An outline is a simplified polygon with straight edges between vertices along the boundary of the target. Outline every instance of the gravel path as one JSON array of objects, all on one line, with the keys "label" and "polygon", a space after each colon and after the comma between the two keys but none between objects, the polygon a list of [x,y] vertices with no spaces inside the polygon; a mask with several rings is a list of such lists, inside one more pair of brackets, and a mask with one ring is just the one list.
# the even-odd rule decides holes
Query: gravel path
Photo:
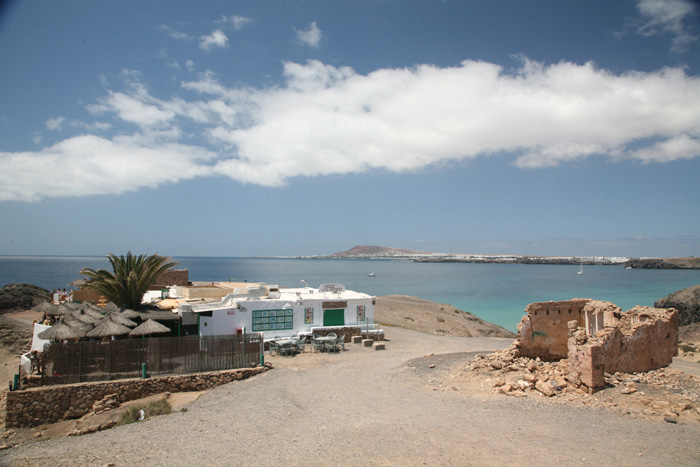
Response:
[{"label": "gravel path", "polygon": [[689,425],[675,425],[600,411],[549,404],[542,400],[478,394],[441,388],[435,381],[446,376],[455,365],[464,365],[469,352],[492,350],[510,345],[512,339],[441,337],[390,327],[386,351],[375,351],[348,343],[342,355],[306,354],[292,358],[276,357],[268,359],[276,368],[256,377],[210,390],[185,411],[81,437],[32,443],[0,453],[0,463],[15,465],[146,465],[354,465],[560,465],[700,465],[700,428]]}]

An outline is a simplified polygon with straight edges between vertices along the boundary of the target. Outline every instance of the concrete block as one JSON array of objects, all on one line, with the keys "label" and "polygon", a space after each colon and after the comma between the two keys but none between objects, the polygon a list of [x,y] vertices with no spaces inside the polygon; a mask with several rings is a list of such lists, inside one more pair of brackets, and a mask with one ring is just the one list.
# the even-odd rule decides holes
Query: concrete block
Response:
[{"label": "concrete block", "polygon": [[351,338],[351,342],[354,344],[358,344],[362,343],[362,339],[363,340],[361,336],[352,336]]},{"label": "concrete block", "polygon": [[386,350],[385,344],[383,343],[376,343],[374,346],[374,350]]},{"label": "concrete block", "polygon": [[373,339],[363,339],[362,342],[362,346],[367,347],[371,347],[374,341]]}]

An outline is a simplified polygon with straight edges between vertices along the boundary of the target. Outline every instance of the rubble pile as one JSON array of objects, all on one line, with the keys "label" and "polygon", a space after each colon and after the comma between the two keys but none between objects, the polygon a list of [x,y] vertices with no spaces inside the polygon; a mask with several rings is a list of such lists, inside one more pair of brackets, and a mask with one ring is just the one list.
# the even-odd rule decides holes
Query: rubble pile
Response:
[{"label": "rubble pile", "polygon": [[467,368],[466,374],[484,381],[492,393],[518,397],[531,397],[546,398],[555,403],[584,405],[619,411],[625,414],[644,416],[659,416],[669,423],[687,422],[700,423],[700,380],[673,368],[662,368],[646,372],[605,374],[605,388],[591,395],[588,388],[569,375],[567,359],[551,362],[520,356],[515,345],[509,348],[491,353],[477,355]]}]

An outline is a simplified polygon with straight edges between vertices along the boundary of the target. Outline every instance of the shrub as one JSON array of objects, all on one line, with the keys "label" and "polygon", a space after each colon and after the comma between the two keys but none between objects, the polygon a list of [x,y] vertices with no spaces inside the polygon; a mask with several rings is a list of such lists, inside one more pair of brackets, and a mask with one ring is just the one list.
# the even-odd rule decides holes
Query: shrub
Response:
[{"label": "shrub", "polygon": [[172,413],[172,408],[170,404],[167,400],[163,399],[162,400],[151,402],[145,406],[139,405],[130,407],[122,413],[120,420],[117,424],[117,426],[125,425],[139,421],[140,415],[140,411],[143,410],[145,414],[145,418],[168,414]]}]

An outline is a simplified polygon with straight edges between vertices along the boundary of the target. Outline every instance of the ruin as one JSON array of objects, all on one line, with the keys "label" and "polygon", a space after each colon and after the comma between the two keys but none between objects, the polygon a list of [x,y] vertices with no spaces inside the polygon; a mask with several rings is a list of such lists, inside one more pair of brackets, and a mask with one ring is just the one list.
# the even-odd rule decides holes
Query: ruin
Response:
[{"label": "ruin", "polygon": [[619,372],[629,373],[644,372],[668,366],[677,353],[679,316],[674,308],[664,309],[637,306],[625,312],[612,303],[590,299],[573,299],[565,301],[532,303],[525,309],[526,313],[518,326],[519,337],[514,346],[518,356],[549,361],[568,359],[568,381],[576,386],[584,385],[591,392],[601,389],[605,386],[604,374]]}]

